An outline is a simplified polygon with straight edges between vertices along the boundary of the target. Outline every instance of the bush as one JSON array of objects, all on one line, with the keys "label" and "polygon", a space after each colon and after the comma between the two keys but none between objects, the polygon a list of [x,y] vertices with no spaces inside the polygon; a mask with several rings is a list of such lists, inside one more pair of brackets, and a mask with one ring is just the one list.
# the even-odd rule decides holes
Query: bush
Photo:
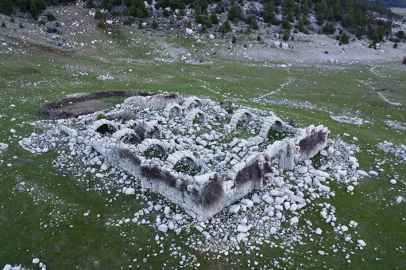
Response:
[{"label": "bush", "polygon": [[15,19],[12,17],[10,20],[11,23],[15,23]]},{"label": "bush", "polygon": [[195,22],[199,24],[205,25],[205,22],[203,17],[200,13],[199,15],[196,15]]},{"label": "bush", "polygon": [[97,119],[96,117],[97,120],[106,119],[106,115],[102,114],[104,113],[99,113],[101,114],[98,114]]},{"label": "bush", "polygon": [[261,36],[259,34],[257,37],[257,41],[261,41]]},{"label": "bush", "polygon": [[231,26],[228,19],[221,25],[221,26],[219,30],[222,34],[223,32],[223,34],[231,31]]},{"label": "bush", "polygon": [[255,18],[251,20],[250,27],[254,30],[259,30],[259,27],[256,19]]},{"label": "bush", "polygon": [[233,43],[231,44],[235,44],[237,40],[235,35],[233,35],[232,38],[231,42]]},{"label": "bush", "polygon": [[167,18],[171,15],[170,14],[168,10],[166,9],[164,9],[163,12],[163,16]]},{"label": "bush", "polygon": [[405,65],[406,65],[406,56],[404,57],[403,58],[402,64]]},{"label": "bush", "polygon": [[19,28],[23,29],[24,27],[22,23],[23,22],[20,22],[19,27]]},{"label": "bush", "polygon": [[2,22],[1,25],[2,28],[6,28],[6,26],[5,22]]},{"label": "bush", "polygon": [[152,27],[153,29],[157,29],[158,27],[158,23],[154,20],[152,23]]},{"label": "bush", "polygon": [[232,21],[235,20],[239,19],[242,13],[243,12],[241,7],[237,4],[233,4],[235,5],[232,5],[228,13],[228,19]]},{"label": "bush", "polygon": [[340,41],[341,44],[347,44],[349,43],[349,39],[348,35],[344,32],[341,36]]},{"label": "bush", "polygon": [[94,17],[94,19],[99,20],[103,18],[104,17],[101,11],[99,10],[100,9],[96,10]]},{"label": "bush", "polygon": [[97,24],[97,28],[98,27],[101,29],[105,29],[106,27],[106,25],[104,21],[102,20]]},{"label": "bush", "polygon": [[208,28],[212,28],[213,24],[211,18],[208,18],[208,19],[206,23],[206,27]]},{"label": "bush", "polygon": [[335,34],[333,33],[337,30],[336,29],[333,25],[332,23],[327,23],[329,24],[324,25],[322,29],[323,33],[328,35],[333,34]]},{"label": "bush", "polygon": [[305,29],[304,34],[308,35],[309,34],[310,34],[308,30],[309,29]]},{"label": "bush", "polygon": [[46,15],[46,16],[49,22],[50,21],[55,21],[56,19],[56,18],[52,12],[48,12]]},{"label": "bush", "polygon": [[282,38],[284,41],[288,41],[290,37],[290,35],[288,31],[285,31]]},{"label": "bush", "polygon": [[398,43],[395,43],[393,46],[393,48],[397,49],[398,47]]},{"label": "bush", "polygon": [[218,24],[219,23],[218,18],[216,14],[212,14],[210,17],[211,20],[213,24]]}]

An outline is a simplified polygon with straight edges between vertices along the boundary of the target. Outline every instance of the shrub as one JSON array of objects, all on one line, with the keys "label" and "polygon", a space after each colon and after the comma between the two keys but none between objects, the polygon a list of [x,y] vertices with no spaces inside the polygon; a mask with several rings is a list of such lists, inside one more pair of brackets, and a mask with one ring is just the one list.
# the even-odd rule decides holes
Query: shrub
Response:
[{"label": "shrub", "polygon": [[47,23],[45,21],[41,19],[41,21],[40,19],[38,23],[41,27],[41,25],[45,25]]},{"label": "shrub", "polygon": [[94,17],[94,19],[99,20],[103,18],[104,17],[101,11],[99,10],[100,9],[96,10]]},{"label": "shrub", "polygon": [[211,20],[213,24],[218,24],[219,23],[218,18],[216,14],[212,14],[210,17]]},{"label": "shrub", "polygon": [[242,8],[237,4],[233,4],[235,5],[232,5],[228,13],[228,20],[235,20],[239,19],[242,13]]},{"label": "shrub", "polygon": [[211,18],[208,18],[208,19],[206,23],[206,27],[208,28],[212,28],[213,24]]},{"label": "shrub", "polygon": [[164,9],[163,12],[163,16],[167,18],[171,15],[170,14],[168,10],[166,9]]},{"label": "shrub", "polygon": [[259,34],[257,37],[257,41],[261,41],[261,36]]},{"label": "shrub", "polygon": [[98,27],[101,29],[105,29],[106,27],[106,25],[104,21],[102,20],[97,24],[97,28]]},{"label": "shrub", "polygon": [[1,27],[3,28],[6,28],[6,25],[4,21],[1,23]]},{"label": "shrub", "polygon": [[56,18],[52,12],[47,12],[46,16],[49,22],[50,21],[55,21],[56,19]]},{"label": "shrub", "polygon": [[101,114],[98,114],[97,119],[96,117],[97,120],[106,119],[106,115],[102,114],[104,113],[99,113]]},{"label": "shrub", "polygon": [[282,38],[284,41],[288,41],[290,36],[290,35],[288,31],[285,31],[282,37]]},{"label": "shrub", "polygon": [[22,22],[20,22],[19,27],[20,28],[24,28],[24,24],[23,26]]},{"label": "shrub", "polygon": [[349,39],[348,35],[344,32],[341,36],[340,41],[340,43],[344,44],[348,44],[349,43]]},{"label": "shrub", "polygon": [[154,20],[152,23],[152,27],[153,29],[157,29],[158,27],[158,23]]},{"label": "shrub", "polygon": [[406,56],[404,57],[403,58],[402,64],[405,65],[406,65]]},{"label": "shrub", "polygon": [[228,19],[221,25],[221,26],[219,30],[222,34],[223,32],[223,34],[231,31],[231,26]]},{"label": "shrub", "polygon": [[200,24],[205,25],[205,21],[202,15],[200,14],[196,16],[195,21],[195,22]]},{"label": "shrub", "polygon": [[334,33],[336,30],[336,28],[334,27],[332,23],[327,23],[327,24],[323,26],[322,30],[324,34],[331,35],[329,34],[334,34]]},{"label": "shrub", "polygon": [[393,48],[397,49],[398,47],[398,43],[395,43],[393,46]]},{"label": "shrub", "polygon": [[259,27],[256,19],[255,18],[251,20],[250,27],[254,30],[259,30]]},{"label": "shrub", "polygon": [[15,19],[12,17],[10,20],[11,23],[15,23]]},{"label": "shrub", "polygon": [[233,35],[232,38],[231,42],[233,43],[231,44],[235,44],[237,40],[235,35]]},{"label": "shrub", "polygon": [[310,34],[308,30],[309,29],[305,29],[304,34],[308,35],[309,34]]}]

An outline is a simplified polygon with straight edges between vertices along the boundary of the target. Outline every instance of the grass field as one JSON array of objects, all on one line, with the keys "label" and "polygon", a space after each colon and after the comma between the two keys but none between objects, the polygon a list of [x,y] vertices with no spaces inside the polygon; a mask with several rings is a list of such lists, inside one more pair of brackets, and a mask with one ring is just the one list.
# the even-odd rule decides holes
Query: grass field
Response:
[{"label": "grass field", "polygon": [[[151,47],[134,45],[135,40],[142,40],[140,33],[128,38],[119,33],[115,35],[102,34],[98,39],[114,41],[114,53],[101,56],[97,52],[65,54],[15,47],[10,52],[5,45],[0,48],[0,142],[9,144],[9,148],[0,154],[0,267],[6,263],[19,264],[32,268],[32,258],[37,257],[47,264],[48,269],[160,269],[183,268],[178,264],[181,260],[200,264],[200,269],[264,269],[278,260],[280,269],[402,269],[406,267],[405,245],[406,241],[406,203],[395,204],[395,196],[406,196],[406,161],[377,149],[376,144],[386,140],[398,144],[406,144],[406,132],[388,127],[383,121],[388,120],[406,122],[406,84],[405,67],[397,62],[358,64],[324,64],[281,67],[276,63],[266,66],[258,62],[234,62],[207,56],[201,65],[188,64],[182,61],[167,63],[155,60]],[[19,146],[18,141],[34,132],[41,133],[40,129],[32,127],[28,122],[39,119],[36,115],[39,105],[47,101],[54,101],[72,93],[110,90],[138,89],[152,92],[167,91],[210,98],[217,101],[232,101],[237,104],[272,110],[285,121],[294,118],[297,126],[302,127],[312,124],[323,124],[331,130],[331,137],[341,136],[345,140],[359,146],[361,151],[356,155],[364,171],[382,169],[378,177],[361,179],[352,196],[347,192],[345,186],[331,181],[330,185],[337,195],[329,199],[318,199],[309,207],[304,217],[323,230],[323,234],[317,237],[313,234],[292,246],[284,245],[281,239],[268,239],[280,246],[271,248],[266,242],[258,245],[258,250],[242,255],[220,255],[215,253],[192,250],[185,242],[189,235],[198,232],[193,228],[178,235],[171,233],[158,243],[154,239],[159,232],[147,225],[138,226],[133,224],[117,227],[105,226],[106,222],[130,216],[148,204],[133,197],[92,190],[94,183],[80,184],[74,173],[55,168],[51,161],[57,157],[57,149],[40,155],[33,155]],[[368,244],[363,250],[356,248],[356,243],[348,243],[320,218],[320,202],[335,205],[338,222],[346,225],[351,219],[359,222],[355,233]],[[370,122],[361,126],[336,122],[330,118],[331,114],[358,117]],[[175,46],[190,46],[195,41],[174,36],[171,40]],[[392,102],[401,103],[398,107],[383,100],[379,93]],[[115,78],[108,80],[98,79],[108,74]],[[151,193],[150,200],[164,200]],[[396,186],[389,183],[393,177],[398,179]],[[320,249],[327,251],[328,255],[318,255]],[[343,137],[342,133],[349,133],[351,137]],[[299,230],[307,230],[303,223]],[[353,136],[358,138],[357,143],[352,140]],[[334,246],[341,247],[333,253]]]}]

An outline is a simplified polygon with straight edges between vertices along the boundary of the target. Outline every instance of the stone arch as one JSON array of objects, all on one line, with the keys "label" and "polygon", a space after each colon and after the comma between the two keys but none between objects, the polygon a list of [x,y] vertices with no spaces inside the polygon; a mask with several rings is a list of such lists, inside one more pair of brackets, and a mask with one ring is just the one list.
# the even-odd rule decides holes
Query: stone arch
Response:
[{"label": "stone arch", "polygon": [[196,97],[192,96],[194,97],[190,97],[186,98],[183,104],[183,108],[186,110],[188,110],[190,105],[194,102],[196,102],[199,108],[202,108],[202,102],[200,98]]},{"label": "stone arch", "polygon": [[188,113],[185,119],[186,125],[187,127],[193,126],[193,120],[198,116],[201,122],[206,122],[206,116],[204,112],[199,109],[194,109],[189,112]]},{"label": "stone arch", "polygon": [[171,115],[172,111],[175,111],[176,115],[180,117],[182,115],[183,111],[183,109],[179,104],[175,103],[171,103],[166,106],[163,112],[163,116],[167,118]]},{"label": "stone arch", "polygon": [[233,115],[230,122],[230,126],[234,129],[236,129],[238,123],[241,119],[242,117],[246,116],[248,121],[251,121],[253,118],[253,114],[246,109],[238,109]]},{"label": "stone arch", "polygon": [[165,156],[167,155],[167,146],[162,141],[155,139],[144,139],[141,144],[138,145],[137,150],[138,153],[145,156],[145,152],[152,146],[157,146],[157,147],[164,157]]},{"label": "stone arch", "polygon": [[198,161],[191,151],[177,151],[168,156],[168,157],[166,160],[167,167],[168,167],[171,169],[180,161],[183,159],[186,159],[187,163],[188,161],[189,166],[193,167],[195,170],[199,169],[200,165]]},{"label": "stone arch", "polygon": [[131,136],[137,136],[134,130],[129,128],[125,128],[117,131],[112,135],[112,142],[113,140],[116,144],[117,143],[124,140],[126,138],[128,138],[130,140],[131,140]]},{"label": "stone arch", "polygon": [[259,136],[265,139],[266,137],[267,139],[268,135],[270,129],[274,129],[280,131],[282,131],[284,126],[284,124],[282,120],[278,117],[274,116],[269,116],[267,117],[266,117],[259,133]]},{"label": "stone arch", "polygon": [[95,132],[106,133],[99,130],[104,126],[106,126],[107,130],[111,129],[111,133],[113,133],[120,129],[119,128],[117,124],[114,122],[109,120],[103,119],[95,121],[92,125],[91,125],[89,129],[94,131]]},{"label": "stone arch", "polygon": [[149,129],[148,132],[150,133],[154,133],[157,137],[161,137],[162,136],[162,132],[159,125],[154,123],[149,123],[151,122],[147,123],[146,123]]}]

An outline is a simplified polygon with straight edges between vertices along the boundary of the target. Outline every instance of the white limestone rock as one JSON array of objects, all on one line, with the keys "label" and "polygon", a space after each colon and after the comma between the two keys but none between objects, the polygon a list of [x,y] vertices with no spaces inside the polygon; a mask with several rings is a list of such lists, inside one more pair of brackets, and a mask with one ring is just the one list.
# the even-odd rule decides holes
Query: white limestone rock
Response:
[{"label": "white limestone rock", "polygon": [[398,196],[396,199],[396,203],[399,204],[404,200],[402,196]]},{"label": "white limestone rock", "polygon": [[158,226],[158,230],[164,233],[166,233],[168,230],[168,225],[164,224],[162,224]]}]

